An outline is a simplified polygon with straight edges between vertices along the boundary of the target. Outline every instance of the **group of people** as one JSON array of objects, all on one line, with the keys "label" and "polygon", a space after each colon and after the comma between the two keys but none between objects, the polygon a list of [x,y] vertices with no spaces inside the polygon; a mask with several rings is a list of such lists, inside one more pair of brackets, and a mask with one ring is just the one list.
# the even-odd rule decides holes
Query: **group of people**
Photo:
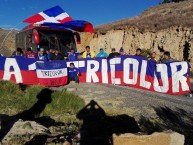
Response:
[{"label": "group of people", "polygon": [[[103,48],[100,48],[99,53],[95,56],[94,52],[91,51],[89,46],[86,46],[86,51],[83,53],[82,58],[92,58],[99,57],[108,58],[112,58],[124,55],[130,55],[128,54],[123,50],[125,49],[121,47],[119,50],[119,52],[116,52],[116,49],[114,48],[111,49],[111,53],[109,54],[106,53]],[[170,53],[169,51],[165,51],[163,54],[163,56],[158,60],[156,60],[156,52],[152,52],[150,53],[148,58],[146,58],[154,62],[159,63],[164,63],[171,62],[175,61],[175,60],[171,58]],[[135,56],[137,56],[146,57],[142,55],[142,50],[139,48],[137,48],[136,51]]]},{"label": "group of people", "polygon": [[40,48],[36,54],[31,48],[27,48],[27,50],[25,53],[21,48],[17,48],[16,51],[13,52],[12,56],[19,56],[29,58],[33,58],[39,60],[45,60],[43,61],[48,60],[48,61],[51,60],[63,60],[63,56],[58,52],[60,51],[56,49],[56,50],[53,49],[45,50],[42,48]]},{"label": "group of people", "polygon": [[[119,53],[118,51],[117,53],[115,48],[112,48],[111,53],[109,55],[105,52],[103,48],[100,48],[100,52],[95,56],[94,52],[90,51],[90,47],[88,46],[87,45],[86,50],[82,55],[82,58],[92,58],[99,57],[108,58],[112,58],[117,57],[123,55],[127,55],[129,54],[125,53],[123,48],[120,48]],[[169,51],[165,51],[163,55],[158,62],[156,59],[156,53],[154,52],[151,53],[149,58],[148,59],[156,63],[164,63],[176,61],[170,57],[170,53]],[[79,82],[78,77],[80,74],[79,69],[75,67],[74,63],[70,63],[70,67],[68,71],[69,75],[69,81],[75,81],[77,83]],[[77,59],[79,54],[72,50],[72,51],[68,53],[68,57],[70,59],[68,60]],[[136,51],[135,56],[144,57],[142,54],[142,50],[139,48],[137,48]]]},{"label": "group of people", "polygon": [[[47,61],[54,60],[69,60],[73,61],[78,59],[79,58],[98,58],[100,57],[109,59],[112,58],[124,55],[129,55],[123,50],[125,49],[121,47],[119,50],[119,52],[117,52],[115,48],[112,48],[110,53],[109,54],[105,52],[104,48],[100,48],[99,51],[99,52],[96,56],[95,54],[92,50],[91,52],[90,46],[86,46],[85,52],[81,53],[76,52],[74,48],[71,48],[70,51],[64,54],[60,53],[58,49],[53,49],[45,50],[42,48],[40,48],[36,54],[31,48],[27,48],[27,50],[24,54],[24,52],[21,48],[17,48],[15,52],[11,55],[14,56],[22,56],[28,58],[34,58],[40,60],[49,60]],[[160,59],[161,60],[156,60],[156,54],[157,53],[153,52],[150,54],[148,59],[155,62],[160,63],[165,63],[174,61],[175,60],[170,57],[170,53],[169,51],[165,51],[163,55]],[[135,56],[140,56],[144,57],[142,54],[142,50],[139,48],[137,48],[136,51]]]},{"label": "group of people", "polygon": [[[95,54],[92,50],[91,52],[90,46],[86,46],[86,49],[82,54],[75,51],[75,49],[71,48],[70,51],[64,54],[61,54],[58,49],[54,50],[54,49],[45,50],[42,48],[40,48],[36,54],[31,48],[27,48],[27,50],[24,54],[24,52],[21,48],[17,48],[15,52],[11,55],[14,56],[20,56],[28,58],[32,58],[45,61],[45,60],[49,61],[54,60],[69,60],[73,61],[78,59],[79,58],[106,58],[108,59],[118,57],[124,55],[129,55],[123,50],[125,49],[121,47],[119,50],[119,52],[117,52],[115,48],[112,48],[110,54],[107,54],[104,49],[105,48],[101,48],[100,47],[99,52],[96,56]],[[160,60],[157,61],[156,58],[156,54],[157,53],[153,52],[149,55],[151,57],[147,58],[151,61],[158,63],[165,63],[174,61],[175,60],[170,57],[170,52],[166,50]],[[68,71],[69,81],[74,81],[77,83],[79,82],[78,77],[80,74],[79,69],[75,67],[74,63],[70,63],[70,68],[69,66]],[[142,50],[139,48],[137,48],[136,51],[135,56],[145,57],[142,54]]]}]

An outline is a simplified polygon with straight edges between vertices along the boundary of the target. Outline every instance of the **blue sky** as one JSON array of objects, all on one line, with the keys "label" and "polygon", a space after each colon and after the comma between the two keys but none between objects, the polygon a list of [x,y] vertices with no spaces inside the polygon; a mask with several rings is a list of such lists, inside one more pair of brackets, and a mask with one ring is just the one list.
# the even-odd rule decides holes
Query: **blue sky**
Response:
[{"label": "blue sky", "polygon": [[0,28],[10,29],[15,28],[20,29],[26,25],[25,23],[21,23],[22,21],[30,16],[52,7],[58,5],[64,9],[73,19],[80,20],[86,20],[90,22],[95,26],[118,20],[125,18],[129,18],[138,15],[146,9],[156,5],[160,3],[162,1],[160,0],[0,0]]}]

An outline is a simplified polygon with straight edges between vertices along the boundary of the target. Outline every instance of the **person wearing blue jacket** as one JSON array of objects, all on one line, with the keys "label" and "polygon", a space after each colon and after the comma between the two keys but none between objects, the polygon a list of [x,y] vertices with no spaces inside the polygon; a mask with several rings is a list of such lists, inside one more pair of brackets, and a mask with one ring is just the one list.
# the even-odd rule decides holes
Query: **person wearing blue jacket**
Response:
[{"label": "person wearing blue jacket", "polygon": [[70,52],[67,52],[68,61],[69,60],[74,61],[72,60],[77,60],[79,55],[80,55],[77,51],[76,53],[74,48],[71,48]]},{"label": "person wearing blue jacket", "polygon": [[44,50],[45,49],[41,48],[40,49],[38,52],[37,59],[40,60],[44,61],[47,60],[46,54],[44,54]]},{"label": "person wearing blue jacket", "polygon": [[75,67],[74,63],[70,63],[70,67],[68,69],[68,76],[69,82],[72,81],[76,81],[74,82],[79,83],[79,77],[78,79],[79,73],[80,73],[78,68]]},{"label": "person wearing blue jacket", "polygon": [[100,48],[100,52],[98,53],[96,57],[102,57],[107,58],[108,56],[108,55],[105,51],[104,53],[104,48]]}]

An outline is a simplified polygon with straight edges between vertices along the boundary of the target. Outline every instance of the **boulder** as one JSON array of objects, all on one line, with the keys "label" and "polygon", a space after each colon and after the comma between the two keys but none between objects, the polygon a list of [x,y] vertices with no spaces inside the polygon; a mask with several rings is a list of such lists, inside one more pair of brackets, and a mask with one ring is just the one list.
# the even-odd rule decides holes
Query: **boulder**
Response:
[{"label": "boulder", "polygon": [[31,140],[34,136],[41,135],[49,135],[50,133],[49,129],[39,124],[34,121],[24,121],[20,119],[19,120],[15,122],[15,123],[11,125],[10,130],[8,130],[4,137],[2,141],[3,144],[13,144],[13,140],[14,142],[14,144],[18,144],[18,142],[22,143],[22,144]]},{"label": "boulder", "polygon": [[168,132],[163,132],[159,133],[157,132],[150,135],[139,135],[128,133],[119,135],[113,134],[113,145],[184,145],[185,138],[184,135],[182,135],[178,133],[170,131],[166,131]]}]

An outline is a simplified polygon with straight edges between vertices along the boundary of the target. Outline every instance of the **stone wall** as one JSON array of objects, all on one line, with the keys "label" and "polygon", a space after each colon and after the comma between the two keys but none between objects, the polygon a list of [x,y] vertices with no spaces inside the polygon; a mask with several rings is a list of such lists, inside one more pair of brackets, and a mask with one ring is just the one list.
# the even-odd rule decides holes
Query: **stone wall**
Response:
[{"label": "stone wall", "polygon": [[144,30],[143,32],[138,29],[139,28],[125,28],[121,30],[111,30],[104,33],[88,34],[81,35],[82,43],[79,47],[78,51],[83,51],[86,45],[90,45],[92,50],[96,53],[100,52],[99,51],[99,48],[105,48],[105,50],[109,53],[111,50],[111,48],[116,48],[117,51],[119,51],[120,47],[123,47],[127,53],[132,54],[130,55],[135,54],[135,52],[136,48],[146,49],[150,49],[151,51],[155,51],[157,54],[157,58],[158,60],[161,55],[163,50],[171,52],[171,56],[175,59],[180,60],[186,60],[190,61],[190,62],[193,67],[193,30],[189,28],[175,27],[171,27],[167,29],[160,30],[156,32],[152,31]]}]

